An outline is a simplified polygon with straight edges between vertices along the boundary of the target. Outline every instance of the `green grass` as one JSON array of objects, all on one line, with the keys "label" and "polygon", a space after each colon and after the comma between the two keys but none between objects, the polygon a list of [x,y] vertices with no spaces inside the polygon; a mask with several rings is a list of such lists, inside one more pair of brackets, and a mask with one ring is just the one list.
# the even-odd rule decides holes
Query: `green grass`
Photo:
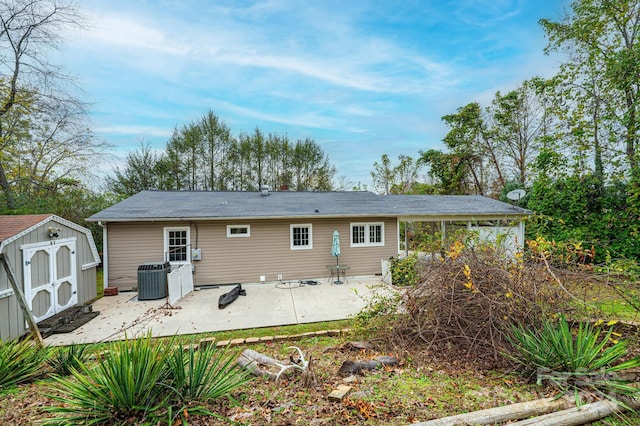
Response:
[{"label": "green grass", "polygon": [[640,321],[640,314],[635,308],[625,301],[612,299],[613,300],[601,300],[597,305],[602,313],[603,317],[621,320],[632,321]]},{"label": "green grass", "polygon": [[[351,319],[335,321],[301,324],[282,326],[257,328],[238,330],[225,331],[210,333],[201,336],[206,337],[215,337],[218,341],[223,340],[252,337],[259,337],[283,335],[292,335],[326,330],[351,328],[353,323]],[[199,337],[202,335],[195,335]]]},{"label": "green grass", "polygon": [[96,270],[96,282],[97,298],[102,298],[104,295],[104,271],[101,267]]}]

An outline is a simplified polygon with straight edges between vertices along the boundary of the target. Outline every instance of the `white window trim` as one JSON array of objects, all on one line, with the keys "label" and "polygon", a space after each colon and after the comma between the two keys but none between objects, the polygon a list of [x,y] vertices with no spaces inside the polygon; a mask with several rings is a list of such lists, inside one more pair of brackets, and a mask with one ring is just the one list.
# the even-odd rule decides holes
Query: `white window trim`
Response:
[{"label": "white window trim", "polygon": [[[313,235],[312,224],[290,224],[290,250],[309,250],[313,249]],[[302,228],[305,227],[309,229],[309,244],[306,246],[294,246],[294,236],[293,232],[294,228]]]},{"label": "white window trim", "polygon": [[[350,247],[368,247],[385,246],[385,229],[384,222],[356,222],[350,224]],[[364,229],[365,243],[354,243],[353,238],[353,226],[364,226],[365,230]],[[370,242],[370,226],[381,226],[381,242]]]},{"label": "white window trim", "polygon": [[[227,225],[227,237],[230,238],[245,238],[250,237],[250,225]],[[244,234],[232,234],[230,230],[235,228],[246,228],[248,233]]]},{"label": "white window trim", "polygon": [[169,248],[169,240],[168,235],[169,231],[186,231],[187,247],[186,253],[187,257],[187,261],[172,261],[171,264],[176,265],[189,264],[191,261],[191,252],[190,248],[191,244],[190,239],[190,227],[163,227],[164,248],[163,252],[165,257],[164,260],[169,260],[167,259]]}]

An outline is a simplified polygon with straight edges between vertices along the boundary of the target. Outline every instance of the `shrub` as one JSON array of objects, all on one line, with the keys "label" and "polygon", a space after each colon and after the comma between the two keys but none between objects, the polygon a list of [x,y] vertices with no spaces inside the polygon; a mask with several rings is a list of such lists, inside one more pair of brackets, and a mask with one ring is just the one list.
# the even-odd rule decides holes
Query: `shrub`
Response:
[{"label": "shrub", "polygon": [[248,373],[233,364],[233,359],[214,347],[206,348],[197,352],[191,347],[186,349],[181,345],[175,345],[175,338],[160,342],[153,341],[149,332],[146,337],[135,340],[126,340],[112,343],[108,349],[107,355],[98,359],[97,365],[80,364],[78,369],[71,369],[71,377],[55,377],[58,394],[52,397],[63,404],[44,409],[55,416],[46,420],[44,424],[69,425],[82,424],[89,425],[108,424],[161,423],[168,418],[169,425],[182,416],[185,421],[189,413],[209,413],[201,404],[229,394],[232,390],[248,381]]},{"label": "shrub", "polygon": [[250,371],[241,368],[235,361],[235,356],[227,356],[225,351],[219,349],[213,344],[197,350],[192,345],[185,349],[181,344],[176,346],[167,360],[170,376],[171,387],[175,390],[175,399],[186,406],[196,403],[206,403],[228,395],[236,388],[250,381],[252,377]]},{"label": "shrub", "polygon": [[570,326],[564,317],[560,317],[558,322],[545,321],[539,329],[530,330],[520,325],[512,326],[512,335],[508,338],[516,352],[504,354],[521,366],[527,374],[538,373],[538,382],[547,379],[564,392],[583,390],[588,390],[618,402],[614,394],[633,395],[638,393],[638,388],[629,386],[627,381],[618,379],[612,373],[640,366],[640,356],[621,362],[627,354],[627,341],[613,339],[613,322],[609,323],[611,327],[605,333],[601,328],[581,323],[574,334]]},{"label": "shrub", "polygon": [[367,287],[370,292],[367,296],[367,305],[354,316],[354,322],[353,326],[355,334],[372,339],[384,336],[390,333],[392,328],[402,300],[402,295],[397,292],[389,292],[386,284]]},{"label": "shrub", "polygon": [[31,341],[27,339],[21,340],[16,339],[4,342],[0,340],[0,392],[12,387],[20,383],[28,381],[40,375],[42,371],[41,367],[48,354],[48,348],[43,348],[36,345]]},{"label": "shrub", "polygon": [[89,352],[85,349],[89,347],[85,345],[78,345],[72,344],[71,346],[63,347],[56,350],[47,360],[48,365],[52,368],[54,374],[61,376],[67,376],[71,374],[73,370],[80,370],[82,365],[86,362],[89,356]]},{"label": "shrub", "polygon": [[123,424],[133,421],[142,421],[157,413],[167,399],[165,389],[158,386],[165,381],[167,376],[166,360],[171,346],[154,344],[149,333],[145,338],[115,342],[110,347],[107,357],[99,357],[96,366],[81,365],[79,370],[72,370],[70,378],[56,378],[56,388],[62,396],[53,396],[63,405],[46,408],[46,410],[59,416],[44,422],[48,424],[102,424],[106,423]]},{"label": "shrub", "polygon": [[404,258],[390,258],[390,266],[392,281],[392,285],[403,286],[410,286],[415,285],[418,281],[419,276],[418,265],[418,258],[416,254],[412,254]]}]

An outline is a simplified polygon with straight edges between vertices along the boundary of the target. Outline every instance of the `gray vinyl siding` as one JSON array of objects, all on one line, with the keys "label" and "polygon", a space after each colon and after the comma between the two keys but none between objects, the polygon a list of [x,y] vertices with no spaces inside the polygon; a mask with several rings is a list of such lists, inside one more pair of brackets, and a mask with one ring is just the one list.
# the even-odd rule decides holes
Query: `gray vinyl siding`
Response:
[{"label": "gray vinyl siding", "polygon": [[[82,266],[94,262],[88,238],[85,234],[56,222],[50,221],[38,227],[5,246],[4,253],[15,275],[16,281],[24,293],[23,266],[23,260],[21,246],[30,244],[50,242],[48,229],[50,225],[61,229],[57,239],[76,238],[76,268],[78,299],[78,304],[82,305],[95,299],[97,295],[96,284],[96,266],[82,270]],[[7,340],[16,338],[25,334],[28,330],[25,326],[25,319],[15,294],[7,298],[0,299],[0,340]],[[32,269],[32,278],[34,283],[43,283],[49,273],[48,268],[43,267]],[[0,264],[0,290],[12,288],[3,267]],[[42,313],[46,304],[36,298],[33,305],[33,309],[37,316]],[[63,298],[71,295],[67,292],[62,294]],[[61,274],[70,272],[67,267]],[[44,256],[44,253],[40,252],[36,256]]]},{"label": "gray vinyl siding", "polygon": [[[384,222],[385,246],[373,247],[350,247],[350,225],[353,221],[348,218],[311,220],[305,219],[214,221],[191,223],[178,222],[130,223],[108,223],[108,245],[109,259],[108,272],[109,286],[127,289],[135,287],[137,279],[137,266],[142,262],[163,260],[163,227],[180,226],[189,226],[192,248],[201,248],[202,260],[193,262],[195,285],[259,282],[260,276],[265,276],[267,282],[276,281],[279,274],[286,280],[314,279],[327,277],[329,273],[325,266],[335,264],[336,260],[331,254],[332,237],[335,229],[341,234],[341,250],[340,263],[350,265],[349,276],[381,274],[381,260],[397,255],[397,223],[395,218],[358,218],[357,222]],[[290,224],[312,224],[312,250],[290,250]],[[227,237],[227,225],[250,225],[250,237]]]}]

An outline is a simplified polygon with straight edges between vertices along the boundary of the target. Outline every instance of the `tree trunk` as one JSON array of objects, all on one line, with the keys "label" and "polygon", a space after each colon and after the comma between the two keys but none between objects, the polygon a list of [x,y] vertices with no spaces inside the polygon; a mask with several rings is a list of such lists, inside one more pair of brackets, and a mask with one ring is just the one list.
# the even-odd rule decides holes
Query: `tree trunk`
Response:
[{"label": "tree trunk", "polygon": [[398,365],[399,362],[397,358],[392,356],[379,356],[373,360],[365,361],[360,361],[348,360],[344,362],[339,370],[339,374],[344,375],[356,374],[363,370],[373,370],[379,368],[383,366],[393,366]]},{"label": "tree trunk", "polygon": [[4,195],[6,202],[6,206],[8,210],[12,210],[16,208],[14,193],[7,179],[3,165],[0,162],[0,188]]},{"label": "tree trunk", "polygon": [[[525,420],[510,424],[513,426],[517,425],[520,426],[571,426],[587,424],[609,416],[616,413],[620,413],[627,410],[614,402],[607,400],[597,402],[556,412],[535,418]],[[636,408],[640,405],[637,402],[628,404],[632,407]]]},{"label": "tree trunk", "polygon": [[533,416],[538,416],[567,408],[571,403],[566,399],[547,398],[543,399],[514,404],[457,415],[414,424],[413,426],[425,426],[480,425],[491,425],[525,418]]}]

